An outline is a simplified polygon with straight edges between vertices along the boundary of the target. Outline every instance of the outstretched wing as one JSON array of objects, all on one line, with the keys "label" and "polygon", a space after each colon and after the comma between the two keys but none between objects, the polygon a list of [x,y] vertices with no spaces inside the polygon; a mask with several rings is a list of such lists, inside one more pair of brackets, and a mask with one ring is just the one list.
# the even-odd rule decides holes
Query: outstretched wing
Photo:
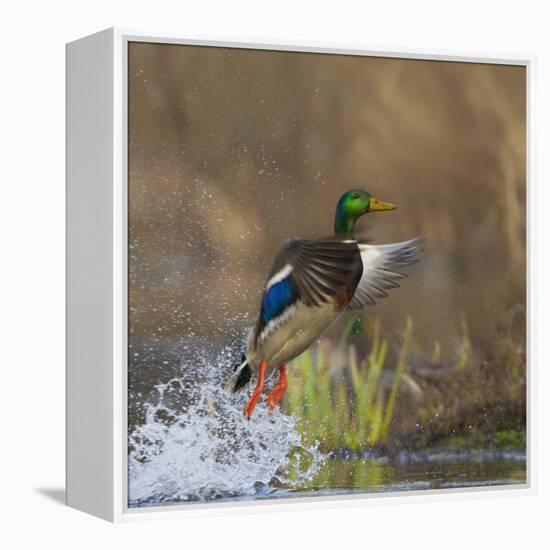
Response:
[{"label": "outstretched wing", "polygon": [[261,308],[256,331],[256,336],[270,323],[280,318],[298,301],[308,306],[318,306],[333,300],[336,306],[345,307],[353,294],[360,279],[363,270],[360,252],[356,241],[340,241],[333,239],[314,241],[299,239],[289,239],[279,252],[267,280],[261,302]]},{"label": "outstretched wing", "polygon": [[363,266],[362,276],[347,309],[354,310],[361,309],[368,305],[374,305],[375,299],[387,296],[388,289],[400,287],[396,281],[408,276],[400,271],[400,270],[417,262],[422,243],[420,238],[402,242],[382,245],[358,244]]}]

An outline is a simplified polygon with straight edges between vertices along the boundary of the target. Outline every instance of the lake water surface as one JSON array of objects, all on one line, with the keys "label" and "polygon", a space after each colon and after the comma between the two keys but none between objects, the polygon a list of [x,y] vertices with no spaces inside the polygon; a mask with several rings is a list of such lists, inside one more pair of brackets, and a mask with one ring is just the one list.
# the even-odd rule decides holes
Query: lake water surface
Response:
[{"label": "lake water surface", "polygon": [[[262,500],[266,499],[393,492],[398,491],[416,491],[440,489],[517,485],[526,483],[526,467],[525,454],[520,451],[483,451],[467,458],[467,453],[441,453],[430,455],[421,455],[421,459],[417,461],[418,455],[404,455],[399,459],[379,458],[327,459],[311,481],[291,487],[284,483],[264,484],[259,483],[252,494],[220,494],[212,500],[221,501]],[[187,499],[171,499],[167,496],[162,502],[147,500],[133,503],[134,506],[145,506],[179,504],[185,502],[204,502],[205,499],[195,497]]]}]

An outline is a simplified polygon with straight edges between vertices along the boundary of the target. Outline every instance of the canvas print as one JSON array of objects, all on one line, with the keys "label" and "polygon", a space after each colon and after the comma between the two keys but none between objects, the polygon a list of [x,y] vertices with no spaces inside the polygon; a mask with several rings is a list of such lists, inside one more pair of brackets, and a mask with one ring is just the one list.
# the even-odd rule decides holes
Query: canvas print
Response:
[{"label": "canvas print", "polygon": [[130,507],[394,492],[523,484],[526,479],[526,75],[524,66],[133,42],[128,49],[128,503]]}]

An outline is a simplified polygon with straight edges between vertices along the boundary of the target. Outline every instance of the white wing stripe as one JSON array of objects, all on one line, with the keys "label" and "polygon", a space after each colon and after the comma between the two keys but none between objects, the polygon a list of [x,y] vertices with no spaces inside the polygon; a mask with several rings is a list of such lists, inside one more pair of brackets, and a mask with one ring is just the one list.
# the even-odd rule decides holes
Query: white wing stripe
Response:
[{"label": "white wing stripe", "polygon": [[266,285],[266,291],[272,286],[286,278],[293,270],[293,266],[287,263],[282,269],[271,277],[268,281]]}]

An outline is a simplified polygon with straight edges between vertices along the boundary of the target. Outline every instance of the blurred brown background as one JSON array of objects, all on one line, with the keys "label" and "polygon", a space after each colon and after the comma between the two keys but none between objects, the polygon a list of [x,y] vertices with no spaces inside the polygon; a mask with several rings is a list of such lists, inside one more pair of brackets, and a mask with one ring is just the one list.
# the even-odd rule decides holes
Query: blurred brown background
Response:
[{"label": "blurred brown background", "polygon": [[[476,369],[490,364],[497,379],[501,357],[517,354],[524,371],[525,341],[525,231],[526,68],[514,66],[135,43],[129,49],[129,155],[130,339],[132,346],[173,342],[195,336],[222,343],[254,322],[263,284],[277,250],[288,236],[319,237],[332,233],[335,202],[349,188],[364,188],[380,199],[399,204],[397,212],[367,214],[357,225],[375,242],[387,242],[425,235],[427,252],[402,286],[365,313],[380,318],[386,334],[401,330],[407,314],[415,321],[414,341],[417,352],[431,357],[435,341],[445,356],[455,353],[467,332]],[[339,324],[330,329],[334,335],[342,328]]]}]

